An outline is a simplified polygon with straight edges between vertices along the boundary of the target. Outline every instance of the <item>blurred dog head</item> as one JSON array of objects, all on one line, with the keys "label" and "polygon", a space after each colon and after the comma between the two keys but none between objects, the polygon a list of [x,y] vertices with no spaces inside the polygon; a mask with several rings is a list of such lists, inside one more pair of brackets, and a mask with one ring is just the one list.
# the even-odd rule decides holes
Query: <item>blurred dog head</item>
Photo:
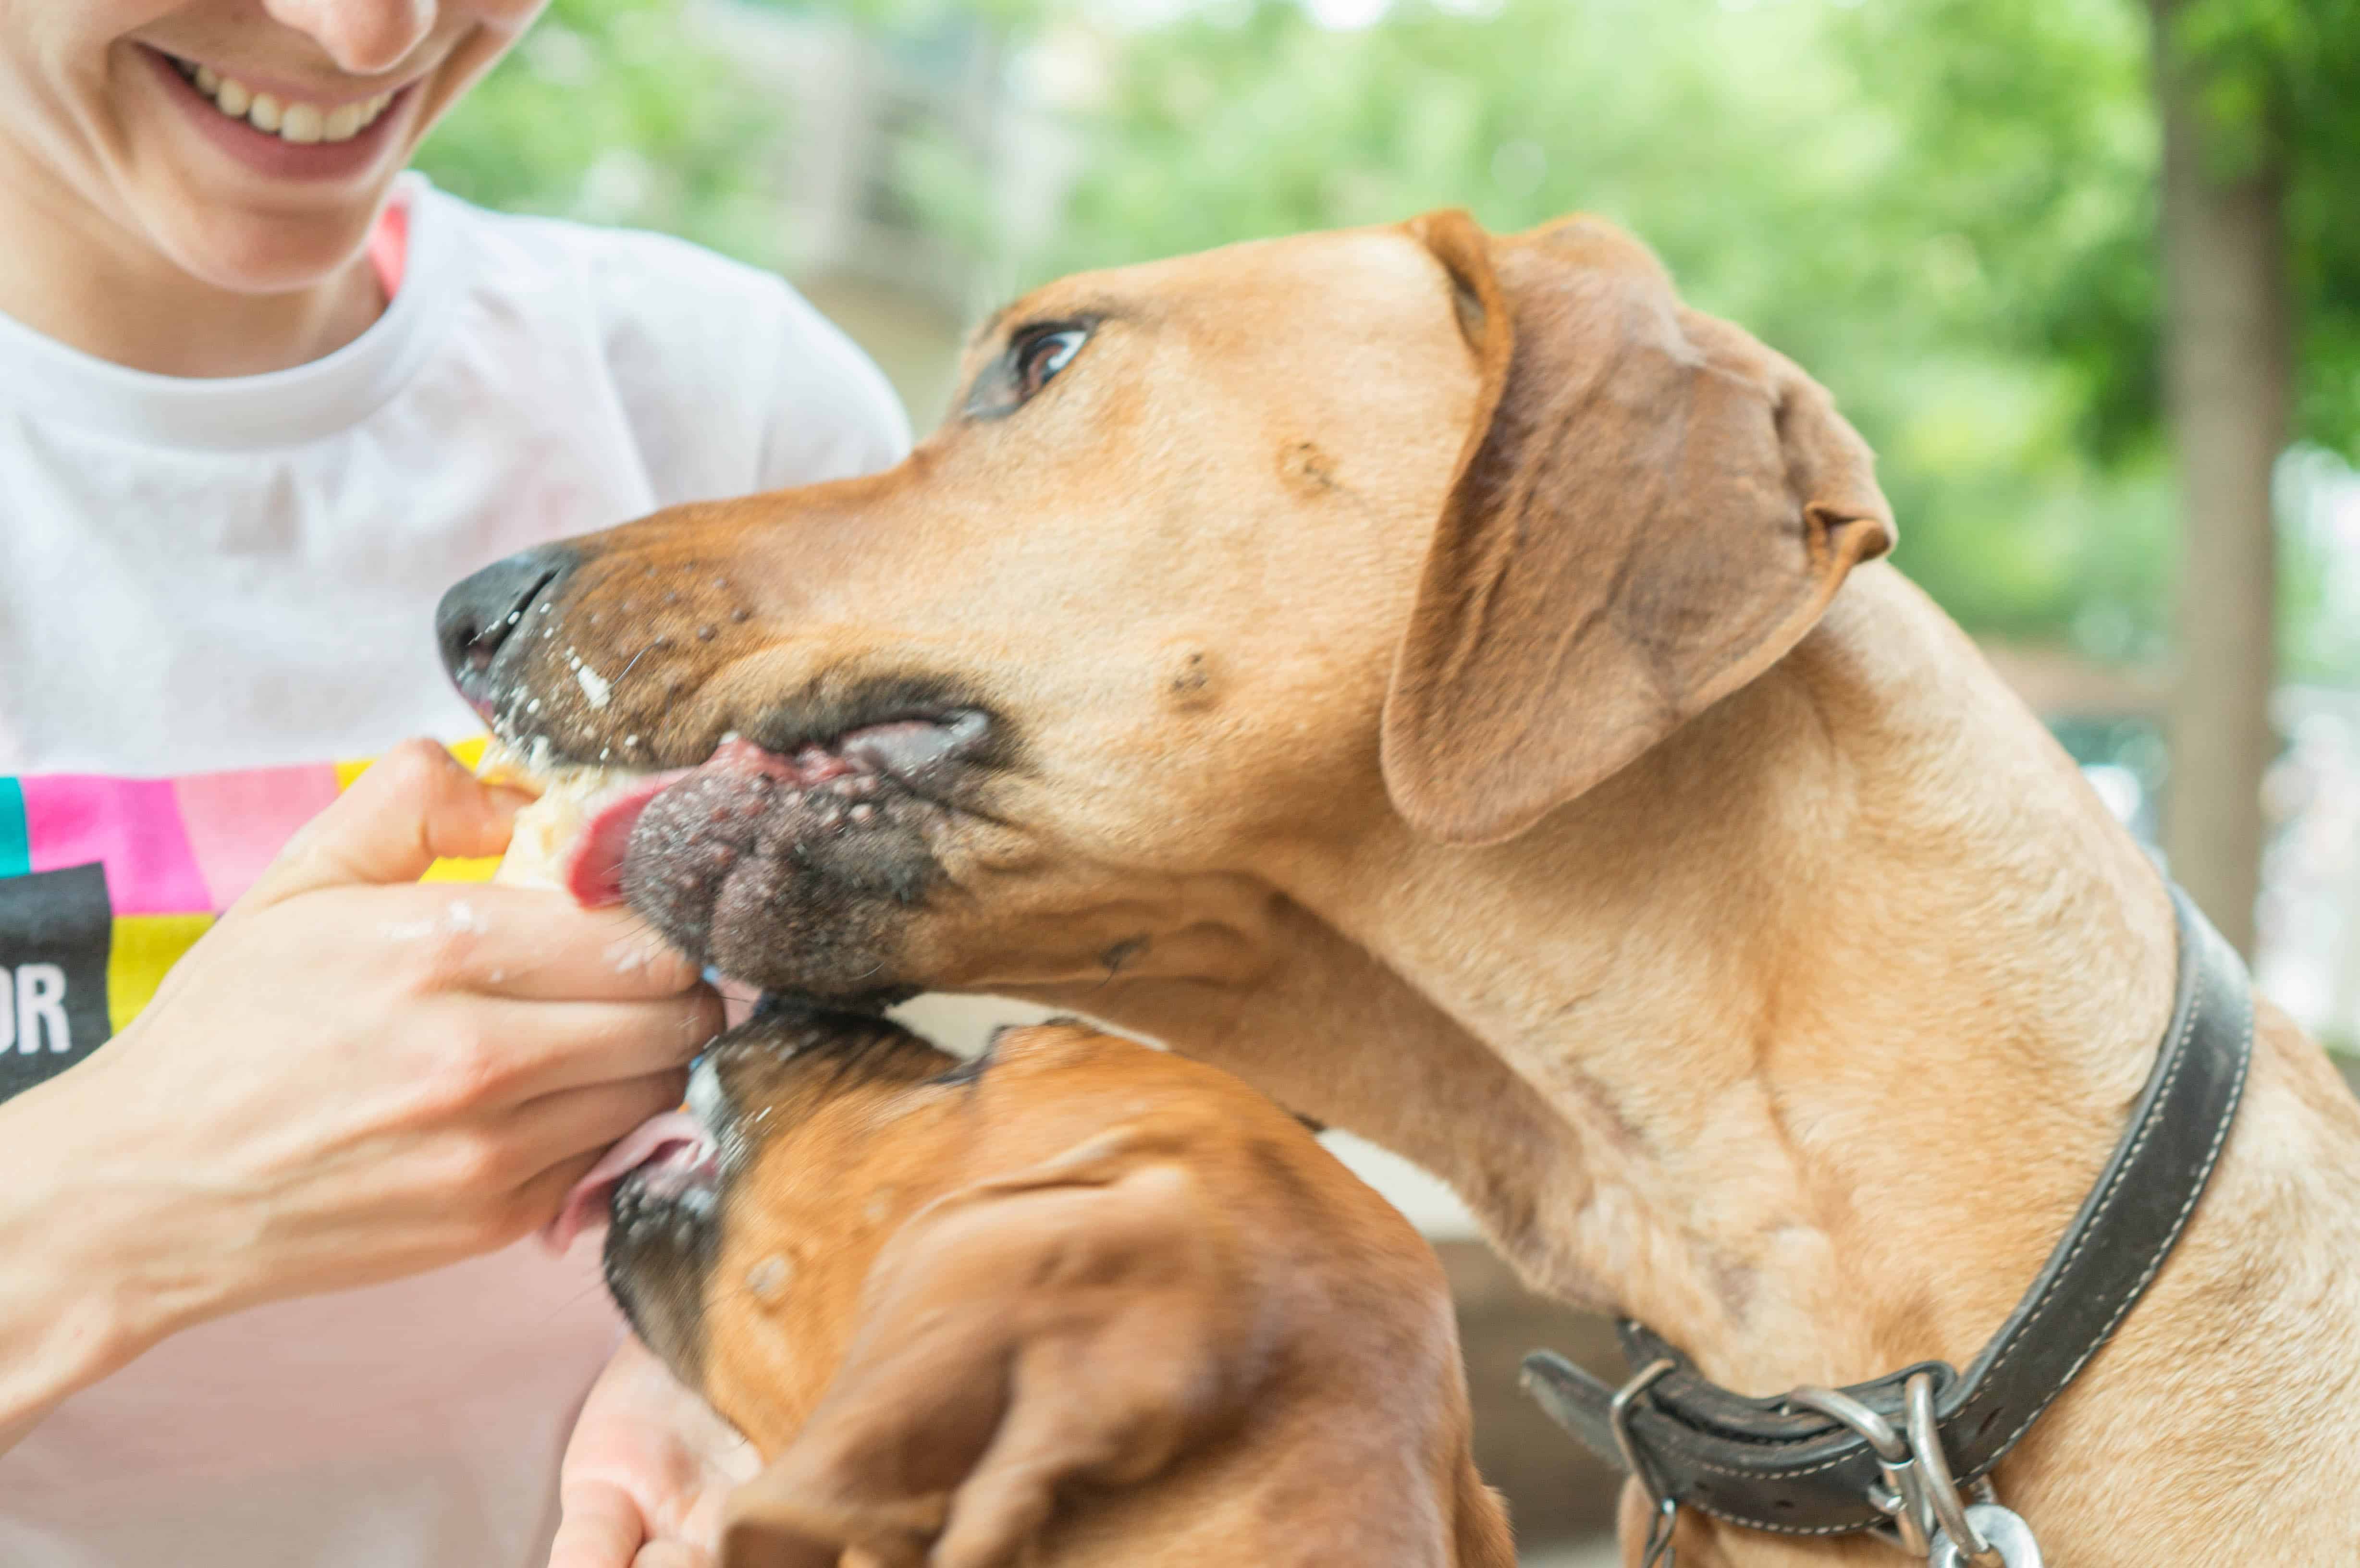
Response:
[{"label": "blurred dog head", "polygon": [[[1220,1509],[1347,1440],[1353,1495],[1371,1487],[1441,1500],[1424,1508],[1437,1547],[1454,1523],[1469,1421],[1448,1290],[1436,1258],[1399,1214],[1334,1160],[1293,1116],[1219,1071],[1072,1023],[1002,1030],[985,1057],[963,1064],[876,1018],[776,1009],[718,1044],[700,1070],[692,1102],[710,1148],[665,1149],[616,1187],[606,1264],[615,1292],[647,1343],[756,1443],[770,1465],[736,1501],[727,1554],[731,1564],[833,1564],[851,1547],[890,1561],[1002,1562],[1035,1540],[1076,1552],[1069,1561],[1155,1562],[1146,1542],[1246,1544],[1269,1523],[1260,1504]],[[1087,1555],[1098,1537],[1129,1543],[1111,1560]],[[1478,1487],[1479,1524],[1505,1529]],[[1196,1478],[1177,1492],[1145,1483],[1183,1473]],[[1331,1529],[1306,1512],[1294,1528]]]}]

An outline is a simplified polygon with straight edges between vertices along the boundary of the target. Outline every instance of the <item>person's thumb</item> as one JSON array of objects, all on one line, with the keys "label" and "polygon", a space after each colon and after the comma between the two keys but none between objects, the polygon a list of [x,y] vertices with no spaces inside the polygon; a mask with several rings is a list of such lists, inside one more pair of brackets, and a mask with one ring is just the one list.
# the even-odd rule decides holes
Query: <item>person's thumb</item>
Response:
[{"label": "person's thumb", "polygon": [[573,1483],[563,1488],[560,1525],[553,1538],[547,1568],[633,1568],[647,1535],[639,1508],[623,1489],[603,1482]]},{"label": "person's thumb", "polygon": [[240,902],[242,908],[261,908],[324,887],[362,884],[396,884],[416,881],[438,858],[486,856],[503,852],[508,843],[516,812],[530,798],[522,792],[486,783],[467,772],[442,746],[423,739],[405,742],[387,752],[322,812],[299,831]]}]

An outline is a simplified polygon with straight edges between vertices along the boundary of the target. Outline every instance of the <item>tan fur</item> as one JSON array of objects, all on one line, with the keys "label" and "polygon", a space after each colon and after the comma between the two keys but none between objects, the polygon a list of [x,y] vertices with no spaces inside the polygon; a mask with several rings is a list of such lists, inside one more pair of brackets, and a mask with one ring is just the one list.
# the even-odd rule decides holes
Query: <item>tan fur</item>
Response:
[{"label": "tan fur", "polygon": [[[1022,321],[1099,315],[1094,339],[1036,399],[1003,419],[956,419],[886,476],[672,513],[596,539],[564,625],[600,669],[621,669],[650,623],[608,614],[654,571],[687,595],[653,623],[675,637],[594,714],[558,674],[537,684],[552,732],[580,751],[641,735],[646,761],[693,762],[769,703],[824,683],[916,671],[956,673],[1022,743],[982,812],[945,822],[928,842],[950,884],[900,921],[881,980],[1038,997],[1150,1032],[1440,1172],[1536,1286],[1646,1319],[1723,1382],[1754,1393],[1870,1377],[1924,1356],[1967,1360],[2026,1287],[2112,1145],[2169,1011],[2174,938],[2162,884],[2049,736],[1929,601],[1874,555],[1882,508],[1818,388],[1734,329],[1684,311],[1627,240],[1549,256],[1547,234],[1487,246],[1444,219],[1253,245],[1050,285],[1007,313],[970,355],[979,368]],[[2347,1562],[2360,1554],[2360,1493],[2342,1483],[2360,1405],[2360,1115],[2315,1047],[2271,1013],[2244,1111],[2206,1202],[2147,1299],[1996,1476],[2061,1564]],[[1519,403],[1484,329],[1504,303],[1526,344],[1575,374],[1626,361],[1605,389],[1645,463],[1526,461],[1471,512],[1458,481],[1499,421],[1574,417],[1541,397]],[[1751,487],[1736,510],[1687,508],[1677,487],[1722,474],[1715,451],[1683,452],[1701,376],[1737,402],[1713,440],[1743,442]],[[1874,1561],[1873,1545],[1789,1542],[1688,1521],[1687,1564]],[[1567,685],[1561,669],[1637,680],[1628,660],[1490,657],[1562,647],[1577,615],[1609,614],[1662,694]],[[1429,577],[1440,518],[1541,590],[1483,602],[1483,574]],[[1430,659],[1490,606],[1518,618]],[[1396,668],[1427,683],[1389,720]]]},{"label": "tan fur", "polygon": [[736,1189],[704,1301],[705,1391],[770,1461],[732,1502],[726,1568],[818,1568],[924,1561],[946,1568],[1336,1562],[1513,1568],[1505,1513],[1476,1475],[1450,1300],[1438,1260],[1404,1219],[1273,1104],[1216,1069],[1075,1026],[1004,1032],[975,1082],[938,1083],[952,1060],[912,1041],[844,1064],[791,1057],[732,1079],[731,1099],[764,1141]]}]

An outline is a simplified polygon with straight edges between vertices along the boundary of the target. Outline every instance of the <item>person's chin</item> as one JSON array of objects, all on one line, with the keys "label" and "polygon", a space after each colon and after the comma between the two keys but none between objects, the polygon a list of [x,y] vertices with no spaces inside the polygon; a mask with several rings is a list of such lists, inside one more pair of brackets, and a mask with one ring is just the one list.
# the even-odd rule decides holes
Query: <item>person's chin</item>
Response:
[{"label": "person's chin", "polygon": [[239,294],[280,293],[317,285],[348,265],[363,245],[383,191],[382,185],[332,207],[289,211],[256,203],[248,193],[224,191],[216,195],[181,182],[149,194],[145,220],[154,244],[184,273],[210,286]]},{"label": "person's chin", "polygon": [[223,159],[212,148],[169,136],[175,126],[156,126],[165,156],[150,159],[133,196],[152,243],[184,272],[213,287],[238,293],[273,293],[300,289],[317,284],[352,263],[402,164],[396,158],[361,177],[330,183],[273,181]]},{"label": "person's chin", "polygon": [[407,158],[408,137],[386,140],[370,158],[332,178],[290,178],[251,158],[232,158],[183,103],[166,102],[151,91],[135,121],[134,135],[150,142],[158,155],[140,159],[145,174],[137,183],[144,224],[161,249],[186,272],[213,286],[241,292],[274,292],[307,287],[348,264],[366,239],[370,223]]}]

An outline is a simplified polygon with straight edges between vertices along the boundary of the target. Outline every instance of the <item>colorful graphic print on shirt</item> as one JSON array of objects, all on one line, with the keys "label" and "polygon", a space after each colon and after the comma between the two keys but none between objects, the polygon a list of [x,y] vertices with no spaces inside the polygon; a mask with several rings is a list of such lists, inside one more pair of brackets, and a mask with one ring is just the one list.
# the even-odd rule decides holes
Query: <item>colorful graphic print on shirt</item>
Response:
[{"label": "colorful graphic print on shirt", "polygon": [[[0,778],[0,1101],[65,1071],[127,1024],[152,998],[168,971],[255,880],[293,834],[366,768],[365,760],[224,772],[158,779],[71,774]],[[489,877],[497,860],[445,860],[430,869],[426,881],[480,881]],[[471,768],[481,757],[481,738],[451,748]]]}]

